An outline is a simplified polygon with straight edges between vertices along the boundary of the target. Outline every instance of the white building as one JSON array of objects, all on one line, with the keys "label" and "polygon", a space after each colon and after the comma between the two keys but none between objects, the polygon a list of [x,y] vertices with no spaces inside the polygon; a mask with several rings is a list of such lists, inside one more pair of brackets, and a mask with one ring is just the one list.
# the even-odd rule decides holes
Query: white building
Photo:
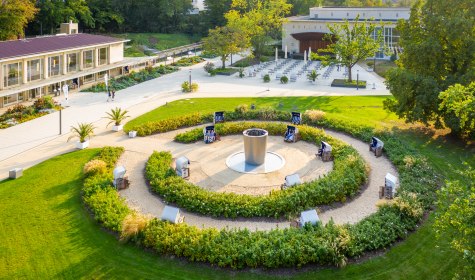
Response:
[{"label": "white building", "polygon": [[192,4],[193,8],[190,14],[198,14],[206,9],[205,5],[204,0],[192,0]]},{"label": "white building", "polygon": [[[384,30],[383,32],[385,44],[393,51],[398,51],[399,34],[395,28],[398,20],[408,20],[410,15],[410,8],[358,8],[336,7],[318,7],[311,8],[308,16],[302,16],[290,17],[287,22],[283,24],[283,31],[282,50],[287,46],[288,52],[293,53],[303,53],[310,48],[314,51],[325,48],[330,43],[323,39],[325,34],[330,33],[328,25],[343,23],[345,19],[352,22],[359,16],[359,21],[367,20],[371,20],[376,23],[384,22]],[[382,53],[377,53],[375,57],[383,59],[389,59],[389,57]]]}]

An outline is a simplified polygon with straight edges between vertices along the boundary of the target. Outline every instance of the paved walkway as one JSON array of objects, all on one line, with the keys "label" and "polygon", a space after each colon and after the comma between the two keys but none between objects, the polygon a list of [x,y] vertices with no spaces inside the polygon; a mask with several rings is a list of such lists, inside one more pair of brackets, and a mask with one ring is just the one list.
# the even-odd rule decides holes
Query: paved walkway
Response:
[{"label": "paved walkway", "polygon": [[[192,165],[201,165],[206,164],[206,149],[212,149],[213,145],[220,149],[220,143],[209,145],[203,143],[187,144],[180,144],[173,141],[173,136],[183,130],[142,138],[128,139],[124,137],[108,137],[113,143],[108,142],[103,144],[121,145],[127,148],[119,163],[125,166],[131,183],[130,188],[120,192],[121,196],[125,197],[131,207],[145,213],[156,217],[160,217],[165,204],[160,198],[150,192],[145,180],[144,173],[146,163],[153,150],[164,150],[171,151],[174,156],[191,155]],[[326,132],[332,136],[352,145],[361,155],[370,167],[370,172],[367,187],[354,199],[340,206],[325,211],[319,215],[324,224],[333,219],[336,224],[355,223],[377,211],[376,204],[379,199],[379,186],[384,185],[384,178],[387,172],[399,176],[396,170],[388,159],[384,157],[377,158],[368,151],[368,144],[340,133],[331,131]],[[251,230],[269,230],[275,228],[287,228],[291,224],[287,221],[264,218],[219,219],[200,215],[182,210],[186,223],[194,226],[206,228],[247,228]],[[227,175],[229,182],[239,181],[241,185],[247,184],[252,187],[256,185],[257,180],[260,184],[264,181],[273,182],[274,178],[262,178],[263,176],[243,175],[236,173],[231,178],[233,171],[228,171]],[[293,166],[294,170],[300,170],[305,174],[306,167],[312,170],[319,169],[319,164],[313,155],[313,160],[306,159],[306,155],[298,155],[294,153],[299,158],[303,159],[304,163]],[[225,159],[227,154],[232,154],[237,142],[232,145],[225,143],[229,147],[216,155],[216,162],[226,169],[224,162],[220,162],[219,158]],[[283,140],[278,137],[270,137],[270,150],[281,149],[274,146]],[[283,182],[284,172],[274,172],[266,176],[276,177],[279,182]],[[241,137],[237,136],[225,136],[223,142],[227,138],[240,141]],[[298,149],[303,148],[309,149],[308,144],[301,141]],[[318,149],[312,145],[314,149],[305,152],[312,154]],[[290,154],[286,154],[286,160],[291,159]],[[313,179],[304,177],[305,182]]]},{"label": "paved walkway", "polygon": [[[115,107],[120,107],[129,110],[129,115],[133,118],[143,114],[169,102],[187,97],[266,97],[297,96],[388,95],[389,93],[385,88],[379,87],[375,90],[371,89],[361,90],[336,88],[308,83],[296,83],[284,85],[274,81],[268,85],[257,79],[244,79],[222,76],[208,77],[203,68],[204,63],[185,68],[179,71],[126,89],[116,93],[116,101],[106,103],[107,95],[98,93],[79,93],[71,96],[68,104],[64,104],[64,100],[58,100],[68,107],[62,111],[62,121],[63,135],[59,136],[59,113],[55,113],[0,131],[0,181],[8,176],[8,170],[17,167],[28,168],[54,156],[75,150],[74,143],[66,143],[70,126],[83,122],[93,122],[96,127],[96,134],[101,135],[109,132],[106,120],[102,119],[106,112]],[[184,95],[181,91],[181,83],[189,79],[189,69],[192,69],[192,80],[200,84],[200,90],[190,95]],[[98,136],[92,141],[101,141]],[[360,74],[365,70],[360,69]],[[219,59],[215,59],[216,65]]]}]

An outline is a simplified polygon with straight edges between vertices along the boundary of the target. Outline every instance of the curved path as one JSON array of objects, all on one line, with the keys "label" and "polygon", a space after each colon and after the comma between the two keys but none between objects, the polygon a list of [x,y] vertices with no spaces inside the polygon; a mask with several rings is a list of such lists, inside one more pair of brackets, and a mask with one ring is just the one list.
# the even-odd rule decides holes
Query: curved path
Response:
[{"label": "curved path", "polygon": [[[118,163],[124,165],[128,171],[127,173],[131,182],[130,188],[120,191],[120,195],[126,199],[130,206],[146,214],[159,217],[165,205],[159,197],[150,192],[145,180],[144,172],[146,162],[153,150],[171,150],[174,156],[190,150],[190,145],[197,145],[201,143],[185,145],[173,142],[173,136],[182,131],[175,131],[143,138],[138,138],[127,140],[126,136],[120,138],[120,144],[127,149]],[[388,172],[398,176],[397,171],[389,160],[385,157],[376,158],[373,154],[368,151],[368,144],[338,132],[326,131],[330,135],[351,145],[357,150],[367,163],[371,170],[369,175],[367,187],[357,197],[343,205],[328,209],[318,214],[324,224],[333,219],[337,224],[354,223],[377,211],[376,203],[379,199],[379,186],[383,185],[385,176]],[[291,226],[289,221],[266,218],[241,218],[235,219],[213,218],[181,210],[185,218],[185,223],[202,228],[247,228],[251,230],[268,230],[276,228],[285,228]]]}]

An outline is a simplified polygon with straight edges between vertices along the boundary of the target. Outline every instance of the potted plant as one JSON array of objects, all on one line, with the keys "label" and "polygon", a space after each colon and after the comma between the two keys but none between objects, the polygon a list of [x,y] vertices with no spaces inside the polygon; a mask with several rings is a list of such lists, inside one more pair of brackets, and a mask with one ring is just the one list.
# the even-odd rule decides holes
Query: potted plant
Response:
[{"label": "potted plant", "polygon": [[315,82],[319,75],[316,70],[312,70],[312,72],[307,75],[308,81],[309,79],[312,83],[316,83]]},{"label": "potted plant", "polygon": [[283,75],[285,76],[283,76],[280,78],[280,82],[283,84],[287,84],[289,80],[287,76]]},{"label": "potted plant", "polygon": [[245,76],[244,72],[244,68],[240,67],[242,68],[239,68],[238,73],[239,71],[239,78],[243,78]]},{"label": "potted plant", "polygon": [[265,74],[267,75],[264,75],[263,80],[265,83],[269,83],[270,82],[270,78],[269,74]]},{"label": "potted plant", "polygon": [[213,74],[214,68],[215,70],[215,65],[211,62],[209,62],[205,64],[204,69],[208,74],[210,76],[214,75]]},{"label": "potted plant", "polygon": [[93,123],[78,123],[78,127],[71,127],[71,132],[74,134],[70,136],[67,141],[69,141],[73,138],[78,138],[79,140],[80,141],[76,142],[76,147],[79,149],[84,149],[88,147],[89,145],[89,140],[94,134],[94,129],[95,127],[91,124]]},{"label": "potted plant", "polygon": [[123,110],[120,108],[116,107],[115,109],[111,109],[111,112],[106,112],[107,116],[105,118],[109,119],[111,121],[106,125],[108,126],[112,123],[114,123],[112,130],[117,132],[123,129],[122,121],[131,116],[125,115],[129,112],[127,110]]}]

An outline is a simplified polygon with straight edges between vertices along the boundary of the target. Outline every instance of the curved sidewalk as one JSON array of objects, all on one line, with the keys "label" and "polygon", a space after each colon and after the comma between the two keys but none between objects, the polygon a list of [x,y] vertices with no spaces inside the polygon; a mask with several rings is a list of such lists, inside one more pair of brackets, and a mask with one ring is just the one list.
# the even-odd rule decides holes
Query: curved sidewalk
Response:
[{"label": "curved sidewalk", "polygon": [[[165,134],[131,140],[135,145],[128,148],[120,160],[120,164],[124,165],[128,171],[128,175],[131,182],[129,189],[119,192],[132,207],[146,214],[159,217],[165,205],[159,197],[151,193],[146,183],[144,172],[146,163],[153,150],[149,149],[151,143],[159,150],[180,150],[180,145],[187,146],[173,142],[173,136],[177,131]],[[327,223],[332,218],[336,224],[355,223],[377,211],[376,203],[379,199],[379,186],[383,185],[385,176],[388,172],[398,176],[397,171],[389,160],[385,156],[377,158],[368,151],[368,144],[338,132],[326,131],[330,135],[351,145],[358,151],[370,167],[370,172],[367,186],[360,195],[339,207],[327,210],[319,215],[322,222]],[[202,228],[214,227],[219,229],[226,228],[247,228],[251,230],[270,230],[276,228],[285,228],[290,226],[290,222],[264,218],[252,218],[224,219],[208,217],[181,210],[185,218],[185,223]]]}]

